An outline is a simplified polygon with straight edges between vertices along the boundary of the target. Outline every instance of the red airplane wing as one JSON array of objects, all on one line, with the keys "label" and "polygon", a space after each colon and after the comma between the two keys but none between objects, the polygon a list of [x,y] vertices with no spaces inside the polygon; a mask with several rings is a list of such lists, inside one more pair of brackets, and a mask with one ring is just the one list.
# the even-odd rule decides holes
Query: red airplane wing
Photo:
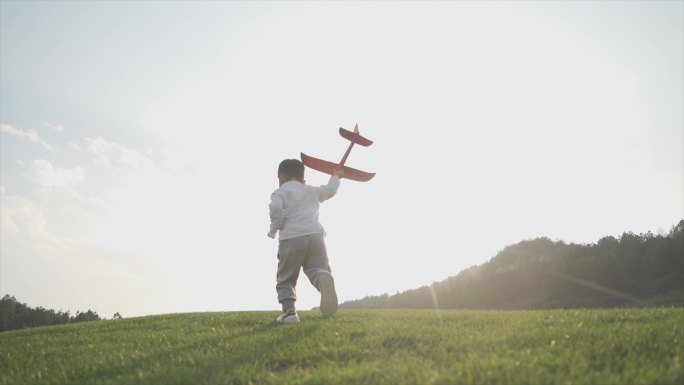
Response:
[{"label": "red airplane wing", "polygon": [[[335,172],[334,171],[340,168],[339,164],[323,160],[309,156],[301,152],[301,157],[303,164],[310,168],[331,175]],[[346,166],[342,166],[344,173],[343,178],[363,182],[368,181],[374,177],[376,173],[369,173]]]}]

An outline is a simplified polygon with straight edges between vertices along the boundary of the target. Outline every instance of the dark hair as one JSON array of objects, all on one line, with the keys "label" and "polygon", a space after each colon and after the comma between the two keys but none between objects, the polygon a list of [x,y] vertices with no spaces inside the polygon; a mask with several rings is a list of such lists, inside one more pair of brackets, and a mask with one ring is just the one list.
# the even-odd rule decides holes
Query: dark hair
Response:
[{"label": "dark hair", "polygon": [[278,168],[278,175],[282,175],[288,178],[295,178],[300,180],[304,178],[304,166],[302,162],[297,159],[284,159],[280,164]]}]

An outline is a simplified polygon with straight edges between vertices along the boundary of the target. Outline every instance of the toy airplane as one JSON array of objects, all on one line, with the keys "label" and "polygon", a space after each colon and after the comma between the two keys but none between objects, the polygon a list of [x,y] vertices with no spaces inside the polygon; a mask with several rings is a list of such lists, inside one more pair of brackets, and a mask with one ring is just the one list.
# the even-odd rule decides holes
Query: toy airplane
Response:
[{"label": "toy airplane", "polygon": [[362,182],[368,181],[374,177],[376,173],[370,173],[358,170],[344,165],[355,143],[365,147],[369,146],[374,143],[370,140],[360,135],[357,124],[353,132],[340,127],[339,132],[340,135],[351,142],[339,164],[312,157],[301,152],[301,159],[304,165],[315,170],[331,175],[337,170],[341,168],[344,170],[344,178]]}]

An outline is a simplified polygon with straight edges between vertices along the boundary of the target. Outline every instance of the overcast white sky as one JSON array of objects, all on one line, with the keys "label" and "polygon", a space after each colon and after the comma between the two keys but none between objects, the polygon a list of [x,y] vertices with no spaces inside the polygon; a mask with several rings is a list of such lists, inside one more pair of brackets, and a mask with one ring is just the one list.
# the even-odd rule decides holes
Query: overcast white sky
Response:
[{"label": "overcast white sky", "polygon": [[[0,190],[1,194],[0,295],[10,294],[32,306],[75,311],[91,309],[108,318],[118,310],[124,317],[174,312],[278,309],[275,288],[277,242],[267,238],[269,195],[277,187],[276,168],[281,159],[299,157],[299,152],[334,161],[340,159],[348,143],[337,134],[337,127],[358,128],[376,144],[353,149],[347,165],[378,174],[368,184],[344,180],[337,196],[320,207],[331,263],[341,301],[416,288],[452,276],[467,267],[485,262],[508,244],[540,236],[587,244],[607,235],[619,236],[623,231],[665,233],[684,216],[684,3],[680,1],[482,2],[131,2],[1,1],[0,6]],[[302,275],[298,308],[317,306],[318,295]],[[325,184],[328,176],[308,170],[309,184]]]}]

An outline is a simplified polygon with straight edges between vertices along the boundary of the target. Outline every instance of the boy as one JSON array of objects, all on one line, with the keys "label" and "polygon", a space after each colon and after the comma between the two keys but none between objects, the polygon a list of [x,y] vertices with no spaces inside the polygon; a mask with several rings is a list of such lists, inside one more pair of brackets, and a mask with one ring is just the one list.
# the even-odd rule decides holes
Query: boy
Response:
[{"label": "boy", "polygon": [[277,318],[277,322],[286,324],[300,322],[294,304],[296,297],[295,287],[301,268],[321,294],[320,309],[324,316],[331,316],[337,311],[338,303],[324,242],[324,230],[319,221],[319,204],[335,195],[344,172],[340,169],[332,175],[327,185],[318,187],[306,185],[304,178],[304,165],[298,159],[286,159],[281,162],[278,169],[279,188],[272,193],[269,207],[271,222],[268,236],[273,239],[279,230],[277,283],[276,288],[279,302],[282,306],[282,314]]}]

